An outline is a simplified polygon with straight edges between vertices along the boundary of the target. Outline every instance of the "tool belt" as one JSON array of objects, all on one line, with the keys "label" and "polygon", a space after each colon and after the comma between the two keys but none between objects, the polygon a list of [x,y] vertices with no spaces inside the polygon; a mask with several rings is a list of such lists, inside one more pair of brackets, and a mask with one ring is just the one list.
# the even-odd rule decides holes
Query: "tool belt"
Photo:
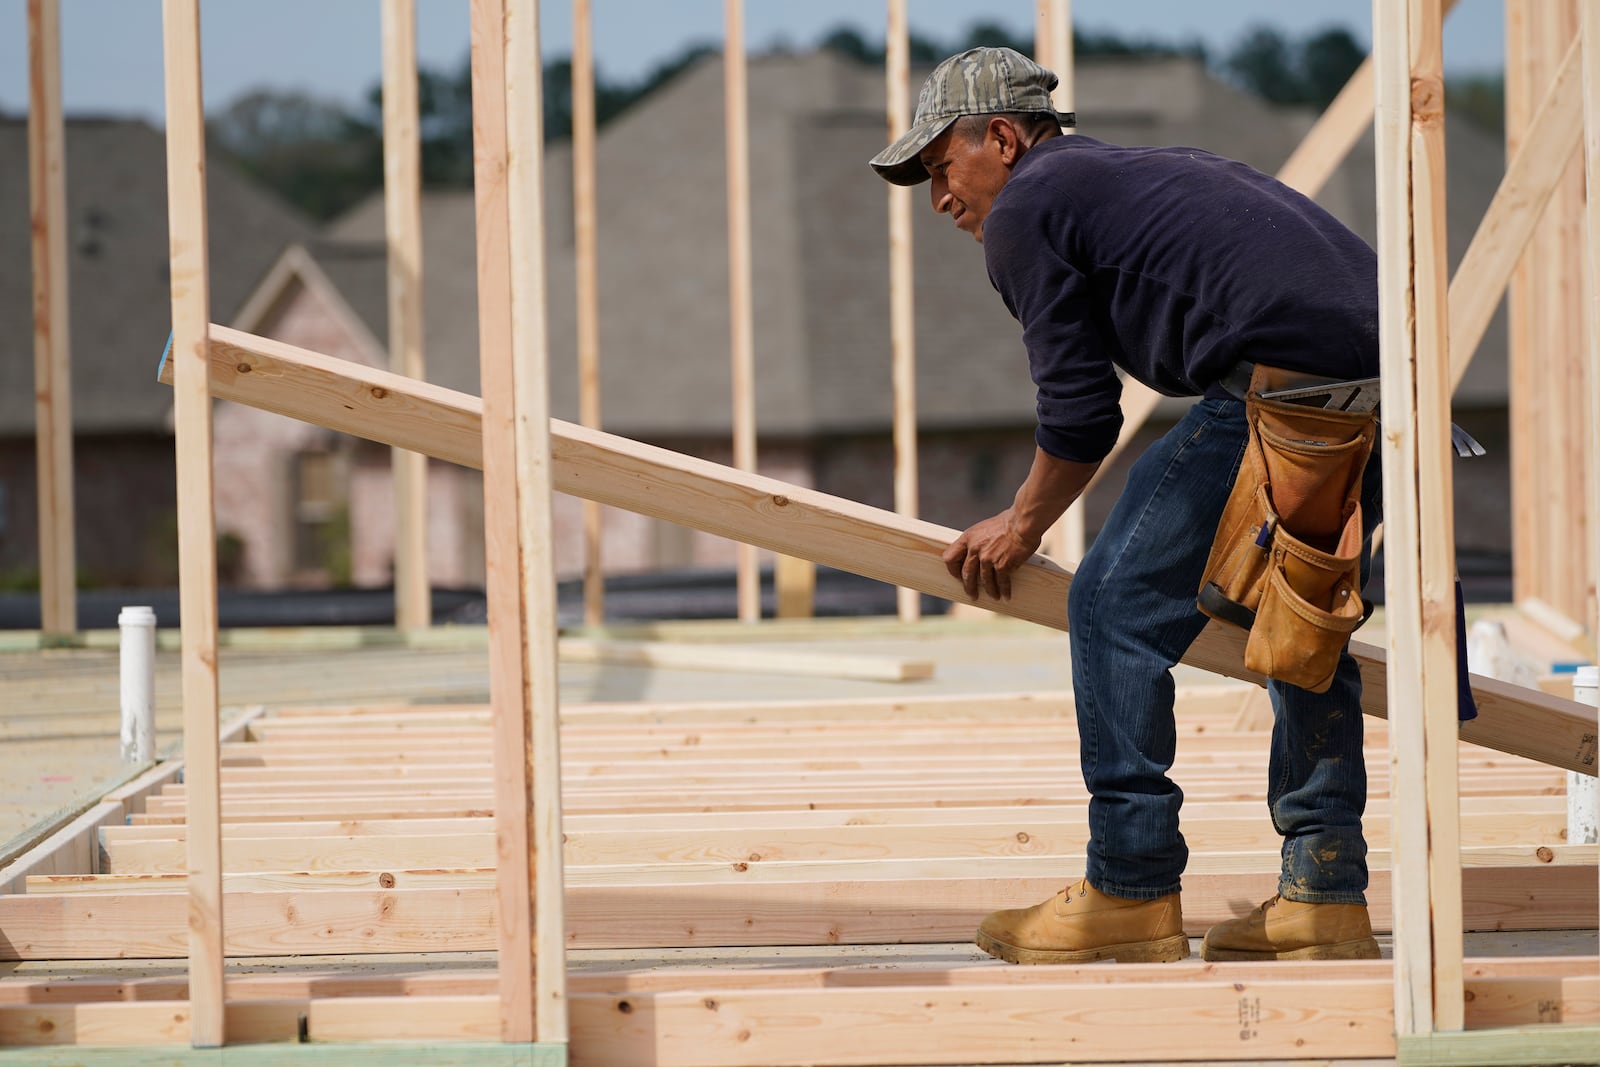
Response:
[{"label": "tool belt", "polygon": [[1256,365],[1245,398],[1249,435],[1241,466],[1219,524],[1198,595],[1198,608],[1210,617],[1248,629],[1245,667],[1274,679],[1320,694],[1331,685],[1341,652],[1367,614],[1360,596],[1360,556],[1364,534],[1360,499],[1362,476],[1375,440],[1376,411],[1353,412],[1264,399],[1260,394],[1296,385],[1299,375]]}]

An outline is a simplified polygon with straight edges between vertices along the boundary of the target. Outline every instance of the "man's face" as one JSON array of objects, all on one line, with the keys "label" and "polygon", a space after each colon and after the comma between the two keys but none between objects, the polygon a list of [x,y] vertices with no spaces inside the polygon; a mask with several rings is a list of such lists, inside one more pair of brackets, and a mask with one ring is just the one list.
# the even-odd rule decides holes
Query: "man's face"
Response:
[{"label": "man's face", "polygon": [[955,127],[947,130],[925,148],[918,157],[931,176],[931,202],[936,213],[950,214],[958,228],[971,234],[981,243],[983,223],[1010,173],[1007,157],[1007,136],[1012,130],[1001,121],[991,123],[980,137],[966,137]]}]

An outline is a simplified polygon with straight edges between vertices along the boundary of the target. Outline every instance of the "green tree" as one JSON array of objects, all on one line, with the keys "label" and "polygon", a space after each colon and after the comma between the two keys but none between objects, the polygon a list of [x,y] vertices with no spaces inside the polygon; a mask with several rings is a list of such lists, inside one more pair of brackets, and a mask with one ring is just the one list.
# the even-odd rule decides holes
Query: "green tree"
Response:
[{"label": "green tree", "polygon": [[234,157],[247,172],[316,219],[328,219],[345,210],[382,183],[381,137],[376,127],[348,113],[342,105],[303,93],[256,90],[239,97],[207,124],[211,142]]},{"label": "green tree", "polygon": [[1291,44],[1277,31],[1263,25],[1250,30],[1234,47],[1224,62],[1224,69],[1246,89],[1273,103],[1289,105],[1309,103],[1306,85],[1299,71]]},{"label": "green tree", "polygon": [[1248,31],[1228,53],[1221,70],[1243,88],[1274,104],[1324,107],[1336,96],[1365,57],[1365,52],[1347,29],[1332,27],[1297,41],[1292,41],[1276,30],[1265,26],[1257,26]]},{"label": "green tree", "polygon": [[1366,51],[1354,38],[1348,30],[1341,28],[1328,28],[1306,39],[1299,47],[1299,63],[1310,103],[1323,108],[1334,99],[1366,57]]}]

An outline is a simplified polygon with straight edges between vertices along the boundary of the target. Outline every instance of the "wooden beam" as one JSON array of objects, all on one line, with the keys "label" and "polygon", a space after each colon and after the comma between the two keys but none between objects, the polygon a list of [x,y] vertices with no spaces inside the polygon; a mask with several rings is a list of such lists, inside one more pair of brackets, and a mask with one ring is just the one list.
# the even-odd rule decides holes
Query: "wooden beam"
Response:
[{"label": "wooden beam", "polygon": [[[597,248],[595,74],[594,70],[592,0],[573,0],[573,45],[571,61],[571,102],[576,309],[576,336],[580,425],[597,430],[601,423],[600,351]],[[600,625],[604,620],[603,508],[596,501],[583,501],[584,617],[588,625]]]},{"label": "wooden beam", "polygon": [[[542,252],[528,247],[528,225],[513,203],[527,193],[528,165],[537,168],[539,155],[538,85],[526,86],[513,64],[526,58],[526,41],[512,42],[513,21],[519,38],[532,30],[534,77],[538,79],[537,26],[523,28],[524,9],[509,7],[507,0],[476,0],[471,7],[475,193],[477,222],[480,363],[485,397],[480,437],[473,442],[484,458],[491,701],[494,707],[495,762],[492,776],[499,874],[495,891],[500,919],[492,938],[498,962],[501,1039],[510,1042],[533,1041],[543,991],[536,989],[536,930],[533,754],[534,687],[547,684],[535,676],[536,635],[529,632],[527,582],[549,576],[535,571],[526,556],[525,511],[539,507],[525,469],[536,435],[519,431],[525,389],[535,386],[514,367],[516,358],[537,358],[533,373],[543,375],[543,316],[529,322],[542,296],[529,294],[530,277],[542,264]],[[514,128],[518,121],[533,124],[532,156],[513,174],[514,153],[528,146],[526,131]],[[535,200],[520,207],[537,215],[542,209],[542,194],[534,184]],[[535,105],[530,113],[524,93],[532,92]],[[547,680],[553,669],[538,670]]]},{"label": "wooden beam", "polygon": [[1387,528],[1387,627],[1391,676],[1391,773],[1396,854],[1395,1025],[1401,1035],[1458,1029],[1463,1025],[1460,859],[1459,855],[1454,562],[1449,427],[1450,379],[1444,198],[1445,178],[1440,0],[1411,0],[1375,8],[1380,299],[1383,387],[1384,510]]},{"label": "wooden beam", "polygon": [[[888,188],[889,242],[889,322],[891,341],[892,428],[894,453],[894,497],[896,513],[912,519],[920,515],[916,406],[916,372],[912,189],[890,183]],[[908,130],[911,122],[909,29],[906,0],[888,0],[885,50],[888,140],[891,144]],[[921,618],[920,595],[916,589],[897,587],[897,614],[902,621],[911,622]]]},{"label": "wooden beam", "polygon": [[[746,55],[742,0],[724,0],[724,91],[732,381],[733,467],[752,474],[756,469],[756,446],[751,234]],[[761,615],[758,561],[755,545],[741,540],[737,547],[737,610],[740,621],[757,622]]]},{"label": "wooden beam", "polygon": [[[1195,959],[1169,964],[1077,964],[1003,968],[957,961],[939,962],[914,958],[886,966],[835,966],[639,968],[631,961],[594,962],[573,974],[573,995],[667,992],[719,988],[765,989],[925,987],[963,985],[987,988],[1092,983],[1133,987],[1221,978],[1239,982],[1392,979],[1389,961],[1278,961],[1230,964],[1224,971]],[[1512,1025],[1556,1012],[1580,1022],[1600,1017],[1600,1003],[1586,992],[1596,984],[1595,956],[1475,957],[1466,966],[1475,1012],[1468,1025]],[[325,968],[303,967],[284,973],[269,971],[236,973],[227,980],[230,999],[237,1003],[337,997],[493,996],[495,976],[478,969],[388,968],[381,974],[342,971],[331,963]],[[69,984],[52,975],[11,976],[0,988],[0,1005],[87,1004],[183,999],[187,991],[182,976],[146,974],[133,967],[128,974],[75,975]],[[1550,999],[1541,1007],[1528,980],[1545,982]]]},{"label": "wooden beam", "polygon": [[[915,968],[893,971],[811,968],[798,971],[700,970],[686,974],[598,974],[577,979],[573,1006],[578,1036],[571,1063],[623,1067],[677,1067],[714,1061],[763,1066],[793,1063],[796,1052],[817,1063],[868,1063],[914,1054],[921,1063],[1037,1059],[1037,1048],[1070,1047],[1077,1059],[1109,1059],[1130,1042],[1122,1016],[1129,985],[1169,1005],[1174,1016],[1137,1046],[1140,1053],[1178,1060],[1201,1049],[1292,1057],[1314,1042],[1354,1055],[1396,1056],[1395,1038],[1381,1039],[1389,980],[1380,967],[1361,963],[1279,964],[1270,971],[1233,968],[1224,976],[1199,964],[1153,967]],[[253,976],[232,980],[229,1022],[258,1046],[229,1050],[229,1064],[471,1064],[537,1067],[568,1063],[558,1048],[474,1043],[477,1033],[494,1022],[494,999],[474,975],[454,974],[435,981],[426,976]],[[221,1053],[137,1052],[137,1046],[182,1040],[187,1024],[182,985],[164,979],[97,985],[137,997],[7,1005],[0,1009],[0,1038],[20,1048],[0,1053],[0,1060],[49,1067],[60,1064],[221,1064]],[[1425,1044],[1401,1038],[1398,1056],[1405,1063],[1556,1063],[1582,1060],[1596,1033],[1594,1024],[1539,1025],[1541,1006],[1579,1019],[1595,994],[1593,977],[1568,973],[1556,980],[1521,974],[1503,962],[1495,973],[1472,980],[1474,1005],[1473,1024],[1505,1029],[1471,1031]],[[861,1023],[875,1033],[863,1049],[883,1055],[844,1057],[845,1036],[807,1021],[857,1017],[850,996],[862,995]],[[1001,1045],[980,1046],[996,1016],[1027,1015]],[[51,1050],[65,1033],[123,1045]],[[1193,1041],[1187,1048],[1161,1052],[1186,1026]],[[786,995],[806,1011],[791,1017],[784,1009]],[[1355,1031],[1355,1047],[1340,1038],[1339,1028]],[[428,1046],[385,1041],[403,1034]],[[1239,1030],[1240,997],[1248,1030]]]},{"label": "wooden beam", "polygon": [[1449,293],[1449,332],[1452,388],[1459,384],[1476,351],[1516,267],[1558,185],[1565,166],[1580,142],[1583,118],[1579,48],[1576,41],[1571,45],[1539,108],[1519,142],[1494,197],[1457,268]]},{"label": "wooden beam", "polygon": [[1581,6],[1581,41],[1583,61],[1584,136],[1586,168],[1586,278],[1584,306],[1588,328],[1586,360],[1587,376],[1584,391],[1587,401],[1588,486],[1585,495],[1588,505],[1590,540],[1589,577],[1589,610],[1585,622],[1597,655],[1600,656],[1600,297],[1596,297],[1600,286],[1600,13],[1592,3]]},{"label": "wooden beam", "polygon": [[[1035,61],[1058,75],[1058,84],[1051,94],[1053,107],[1060,112],[1071,112],[1074,107],[1074,53],[1071,8],[1071,0],[1038,0],[1035,4]],[[1086,501],[1093,484],[1092,480],[1046,533],[1042,542],[1042,549],[1060,562],[1075,566],[1082,558],[1087,548],[1086,521]],[[1134,381],[1133,389],[1122,397],[1125,414],[1138,403],[1137,391],[1145,387]],[[1065,128],[1063,134],[1072,135],[1072,128]],[[1148,413],[1137,420],[1141,425]]]},{"label": "wooden beam", "polygon": [[[521,1017],[522,998],[502,998],[501,1040],[558,1043],[567,1041],[565,922],[561,836],[562,814],[554,534],[553,530],[544,208],[542,59],[538,0],[508,0],[504,30],[504,88],[510,240],[511,340],[509,351],[490,354],[512,364],[516,500],[515,524],[520,550],[519,601],[524,690],[518,714],[496,740],[521,740],[502,755],[497,772],[497,819],[529,824],[504,839],[526,837],[527,851],[500,855],[498,866],[521,868],[499,884],[503,895],[514,876],[516,905],[532,904],[532,915],[518,915],[511,936],[525,929],[533,938],[533,1028]],[[531,884],[531,897],[524,897],[523,884]]]},{"label": "wooden beam", "polygon": [[[771,548],[959,602],[970,602],[938,557],[958,532],[923,521],[903,519],[889,512],[552,419],[551,426],[555,486],[559,490]],[[212,324],[213,394],[388,444],[400,444],[470,468],[483,465],[478,433],[483,411],[480,399]],[[1473,675],[1480,717],[1461,726],[1461,739],[1582,773],[1596,774],[1597,749],[1594,711],[1575,702]],[[1016,573],[1011,601],[983,601],[998,612],[1063,630],[1070,573],[1041,558]],[[1213,623],[1185,654],[1184,663],[1260,684],[1263,678],[1242,668],[1243,631]],[[1382,718],[1387,709],[1385,650],[1363,642],[1351,642],[1351,652],[1363,669],[1363,711]]]},{"label": "wooden beam", "polygon": [[[624,1067],[698,1062],[703,1033],[693,1026],[627,1047],[635,1038],[630,1017],[640,1013],[660,1024],[656,1004],[693,993],[714,1002],[759,995],[775,1003],[783,993],[862,992],[894,1007],[890,1027],[925,1018],[928,989],[987,1002],[1002,994],[1047,995],[1075,1007],[1090,990],[1100,997],[1139,990],[1157,996],[1174,989],[1247,995],[1247,1020],[1260,1008],[1261,1027],[1244,1044],[1254,1053],[1301,1017],[1282,1005],[1317,1003],[1328,988],[1360,988],[1377,1003],[1388,994],[1389,977],[1382,965],[1354,962],[1307,964],[1284,962],[1271,969],[1232,966],[1225,975],[1198,964],[1010,968],[914,967],[892,970],[833,968],[597,973],[576,978],[573,1009],[581,1036],[576,1061]],[[493,1021],[494,999],[480,976],[469,973],[365,976],[322,972],[309,975],[254,975],[231,980],[229,1022],[251,1041],[282,1043],[230,1050],[230,1064],[355,1062],[557,1064],[566,1059],[527,1058],[541,1046],[496,1046],[517,1052],[516,1059],[483,1059],[462,1037]],[[1471,1026],[1504,1028],[1453,1034],[1444,1048],[1401,1039],[1400,1058],[1404,1063],[1574,1063],[1590,1048],[1575,1039],[1594,1036],[1595,977],[1575,971],[1585,960],[1536,960],[1551,971],[1525,973],[1519,961],[1481,961],[1473,969],[1489,971],[1470,980]],[[0,1053],[0,1062],[51,1064],[148,1063],[129,1047],[181,1040],[187,1020],[183,983],[167,979],[75,981],[71,986],[93,999],[12,1003],[0,1007],[0,1039],[29,1052]],[[1116,1017],[1042,1010],[1033,1026],[1060,1025],[1063,1031],[1044,1038],[1088,1055],[1081,1043],[1128,1040]],[[799,1037],[776,1064],[823,1053],[822,1045]],[[402,1033],[433,1041],[437,1060],[428,1051],[385,1040]],[[162,1064],[220,1063],[167,1049],[160,1054]],[[48,1046],[69,1037],[85,1043],[58,1060]],[[956,1041],[968,1041],[972,1023],[953,1019]],[[322,1043],[334,1039],[379,1045],[294,1044],[303,1038]],[[1237,1011],[1207,1012],[1237,1028]],[[1547,1013],[1571,1020],[1566,1025],[1538,1025]],[[1216,1044],[1232,1050],[1240,1038],[1217,1035]],[[964,1062],[993,1062],[975,1047]],[[1017,1059],[1017,1051],[996,1047],[992,1056]],[[54,991],[31,983],[21,988],[34,995]],[[945,1021],[937,1016],[918,1025],[938,1030]],[[96,1040],[122,1044],[120,1050],[93,1044]],[[1219,1024],[1210,1020],[1197,1024],[1197,1033]],[[1182,999],[1174,1010],[1190,1010],[1194,1002]],[[1545,1058],[1559,1047],[1566,1058]]]},{"label": "wooden beam", "polygon": [[610,642],[568,638],[560,641],[560,659],[564,662],[697,670],[753,672],[886,681],[922,680],[933,676],[933,663],[929,660],[823,652],[794,648],[760,648],[656,642]]},{"label": "wooden beam", "polygon": [[174,377],[182,664],[183,730],[187,779],[194,792],[188,838],[188,895],[184,899],[191,988],[191,1042],[198,1048],[225,1044],[223,972],[224,945],[219,788],[219,702],[217,672],[217,590],[210,377],[212,365],[208,348],[209,284],[204,125],[198,0],[163,0],[167,173],[172,333],[170,361]]},{"label": "wooden beam", "polygon": [[[970,861],[927,862],[900,878],[855,864],[855,880],[819,881],[769,878],[756,863],[745,878],[574,885],[567,892],[568,948],[615,948],[964,942],[987,912],[1047,897],[1057,891],[1070,869],[1053,861],[1037,864],[1040,874],[975,875]],[[500,942],[493,888],[293,890],[230,893],[226,950],[229,956],[317,955],[495,950]],[[144,959],[181,958],[185,953],[187,902],[184,893],[43,894],[0,897],[0,960]],[[1590,867],[1543,864],[1532,867],[1484,867],[1463,872],[1465,930],[1588,929],[1600,902]],[[1194,937],[1273,893],[1278,875],[1274,868],[1247,872],[1193,873],[1185,879],[1185,927]],[[1367,895],[1375,928],[1388,929],[1392,915],[1388,872],[1374,871]]]},{"label": "wooden beam", "polygon": [[30,220],[31,224],[36,473],[41,629],[46,636],[65,636],[76,632],[76,563],[73,480],[73,457],[64,135],[61,90],[60,0],[28,0],[29,105],[27,126]]},{"label": "wooden beam", "polygon": [[[1086,846],[1087,828],[1080,809],[1068,816],[1018,814],[1008,822],[964,822],[960,811],[948,813],[945,823],[830,827],[765,827],[757,815],[748,829],[685,826],[671,829],[588,831],[567,828],[564,860],[570,867],[628,863],[719,863],[966,858],[1071,855]],[[394,871],[493,867],[495,860],[492,833],[455,831],[445,833],[385,836],[224,837],[226,870],[231,874],[279,871]],[[1594,862],[1594,845],[1528,845],[1527,841],[1561,841],[1560,816],[1553,814],[1528,826],[1528,816],[1487,815],[1463,818],[1463,864],[1468,866],[1511,865]],[[1195,850],[1274,854],[1281,842],[1261,819],[1185,818],[1184,836]],[[94,874],[142,875],[182,873],[181,840],[106,843],[104,867]],[[1372,818],[1365,826],[1374,868],[1389,866],[1387,818]],[[85,879],[84,866],[65,864],[59,869],[28,874],[27,878]]]},{"label": "wooden beam", "polygon": [[[390,369],[415,380],[424,378],[423,298],[420,199],[421,173],[416,48],[415,0],[384,0],[381,11],[384,192]],[[397,447],[392,454],[394,497],[394,585],[396,626],[404,631],[425,628],[431,624],[431,597],[428,574],[427,527],[427,456]]]}]

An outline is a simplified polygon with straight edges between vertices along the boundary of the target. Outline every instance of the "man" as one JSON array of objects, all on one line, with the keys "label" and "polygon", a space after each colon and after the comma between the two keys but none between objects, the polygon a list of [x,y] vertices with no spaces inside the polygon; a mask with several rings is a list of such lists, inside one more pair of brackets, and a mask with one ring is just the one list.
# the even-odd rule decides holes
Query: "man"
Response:
[{"label": "man", "polygon": [[[942,556],[970,596],[1010,597],[1010,574],[1032,556],[1049,527],[1082,491],[1116,439],[1121,422],[1117,368],[1165,394],[1200,397],[1180,423],[1141,457],[1070,587],[1068,615],[1082,767],[1090,795],[1086,877],[1035,907],[991,914],[978,929],[979,947],[1013,963],[1056,963],[1095,959],[1169,961],[1189,956],[1178,892],[1188,853],[1177,823],[1183,793],[1167,776],[1175,754],[1173,666],[1207,623],[1195,603],[1208,553],[1248,437],[1244,399],[1254,364],[1342,380],[1377,375],[1377,283],[1374,251],[1312,201],[1242,164],[1191,148],[1124,148],[1082,136],[1064,137],[1049,96],[1057,77],[1012,50],[983,48],[944,60],[925,83],[911,130],[871,161],[881,177],[905,186],[931,179],[932,208],[982,243],[990,280],[1021,327],[1037,395],[1036,458],[1011,507],[965,531]],[[1320,695],[1275,682],[1268,796],[1271,819],[1283,838],[1280,892],[1247,916],[1212,927],[1201,950],[1206,959],[1373,958],[1378,955],[1365,908],[1366,846],[1360,829],[1366,789],[1358,669],[1345,649],[1331,687]],[[1376,465],[1369,465],[1362,493],[1367,536],[1379,519]]]}]

